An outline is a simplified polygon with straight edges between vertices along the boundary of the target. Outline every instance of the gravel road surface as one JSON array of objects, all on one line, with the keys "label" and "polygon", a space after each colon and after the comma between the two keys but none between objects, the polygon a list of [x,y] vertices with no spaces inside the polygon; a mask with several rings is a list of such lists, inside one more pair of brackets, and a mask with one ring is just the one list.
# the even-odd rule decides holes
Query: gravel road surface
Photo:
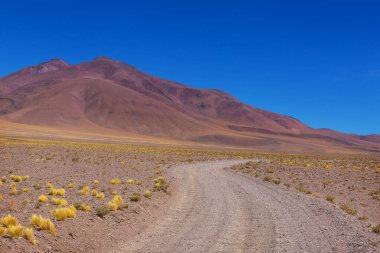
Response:
[{"label": "gravel road surface", "polygon": [[256,179],[250,179],[234,172],[228,168],[242,161],[220,161],[178,166],[171,169],[172,174],[176,180],[174,193],[170,204],[161,217],[139,234],[122,243],[114,252],[292,252],[314,252],[318,253],[339,252],[380,252],[379,243],[379,236],[372,233],[360,222],[345,214],[338,208],[326,202],[286,188]]}]

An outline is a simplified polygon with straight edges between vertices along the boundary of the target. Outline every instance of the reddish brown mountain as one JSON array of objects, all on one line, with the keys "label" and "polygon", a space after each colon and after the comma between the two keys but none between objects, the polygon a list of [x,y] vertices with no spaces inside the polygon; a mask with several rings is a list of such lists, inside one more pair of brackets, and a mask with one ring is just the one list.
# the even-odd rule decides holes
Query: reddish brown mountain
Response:
[{"label": "reddish brown mountain", "polygon": [[19,126],[37,126],[46,127],[60,131],[67,129],[80,132],[91,132],[124,136],[132,135],[157,137],[185,142],[191,142],[259,148],[263,150],[293,150],[306,152],[315,150],[323,152],[330,148],[335,151],[346,150],[380,152],[380,141],[378,136],[362,136],[345,134],[325,129],[314,129],[293,118],[252,107],[240,102],[223,91],[191,88],[181,84],[148,75],[127,64],[103,56],[94,60],[73,66],[57,59],[24,69],[0,79],[0,122],[15,123]]}]

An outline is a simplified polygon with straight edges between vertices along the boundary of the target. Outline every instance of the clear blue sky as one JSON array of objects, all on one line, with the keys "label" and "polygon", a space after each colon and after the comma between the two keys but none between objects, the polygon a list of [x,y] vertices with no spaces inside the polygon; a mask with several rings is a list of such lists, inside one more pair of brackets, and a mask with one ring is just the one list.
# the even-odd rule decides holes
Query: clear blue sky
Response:
[{"label": "clear blue sky", "polygon": [[292,116],[316,128],[326,127],[349,133],[380,133],[380,1],[359,0],[292,1],[275,0],[255,1],[197,1],[135,1],[101,1],[43,0],[17,1],[2,1],[0,9],[0,77],[21,68],[54,58],[61,58],[73,65],[103,55],[129,63],[148,73],[196,87],[221,89],[230,93],[242,101],[257,107]]}]

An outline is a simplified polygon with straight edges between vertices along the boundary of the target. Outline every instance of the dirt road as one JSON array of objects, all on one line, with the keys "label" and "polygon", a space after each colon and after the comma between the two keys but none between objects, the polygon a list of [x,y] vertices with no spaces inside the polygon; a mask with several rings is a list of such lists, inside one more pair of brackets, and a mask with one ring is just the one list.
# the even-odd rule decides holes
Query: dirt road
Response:
[{"label": "dirt road", "polygon": [[148,228],[135,237],[123,243],[115,252],[293,252],[379,252],[379,237],[370,232],[358,221],[346,215],[339,209],[328,203],[282,187],[256,180],[249,179],[226,168],[240,162],[236,161],[221,161],[187,165],[175,167],[172,171],[177,183],[171,204],[160,219],[151,224]]}]

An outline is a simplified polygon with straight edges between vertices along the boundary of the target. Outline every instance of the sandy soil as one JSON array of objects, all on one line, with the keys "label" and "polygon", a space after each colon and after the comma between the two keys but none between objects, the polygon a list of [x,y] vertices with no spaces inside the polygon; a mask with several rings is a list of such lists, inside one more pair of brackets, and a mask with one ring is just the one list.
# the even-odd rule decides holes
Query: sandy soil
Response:
[{"label": "sandy soil", "polygon": [[[185,150],[180,150],[164,148],[153,148],[137,146],[60,142],[8,140],[0,143],[0,177],[5,176],[6,180],[0,188],[0,193],[3,198],[0,202],[0,217],[10,214],[16,217],[23,226],[28,227],[32,214],[38,214],[51,219],[55,224],[57,232],[55,238],[46,231],[38,231],[35,227],[35,236],[38,242],[35,247],[23,238],[0,237],[0,252],[106,252],[121,241],[136,234],[159,216],[160,212],[166,208],[171,190],[171,178],[165,178],[169,187],[167,193],[160,191],[155,191],[153,179],[161,175],[166,177],[165,168],[171,165],[201,160],[218,159],[218,155],[214,157],[207,153],[198,151],[191,153]],[[50,212],[57,207],[51,203],[51,197],[65,198],[70,206],[78,203],[91,205],[92,210],[88,212],[78,211],[76,218],[63,221],[57,221]],[[113,198],[112,191],[116,191],[124,200],[128,208],[111,212],[103,218],[96,216],[96,208],[105,206]],[[49,190],[46,186],[49,181],[57,188],[64,188],[66,192],[64,197],[54,196],[48,196]],[[142,194],[147,190],[153,191],[150,199],[141,196],[141,201],[137,202],[130,201],[129,197],[135,192]],[[29,178],[12,186],[11,175],[29,176]],[[105,194],[105,199],[98,199],[90,193],[94,189]],[[90,187],[90,192],[85,196],[80,195],[79,190],[86,185]],[[49,203],[40,203],[37,197],[41,195],[46,195],[49,199]],[[127,183],[128,178],[141,181],[140,185]],[[120,179],[122,184],[116,185],[110,184],[112,179]],[[13,188],[17,188],[18,194],[11,194]],[[68,183],[73,183],[75,188],[68,188]],[[99,180],[99,184],[93,184],[94,180]],[[26,188],[30,189],[28,193],[22,191]]]},{"label": "sandy soil", "polygon": [[253,178],[251,179],[235,173],[228,168],[240,161],[219,161],[188,165],[174,167],[172,172],[177,181],[175,194],[169,208],[162,217],[133,239],[122,243],[113,252],[319,252],[378,252],[380,240],[378,236],[370,231],[364,224],[324,201],[309,197],[301,193]]},{"label": "sandy soil", "polygon": [[[257,153],[241,150],[214,150],[192,149],[168,146],[146,146],[21,139],[0,138],[0,176],[6,176],[6,180],[0,187],[0,217],[9,214],[16,216],[22,226],[27,227],[32,214],[39,214],[52,220],[58,230],[55,237],[44,231],[35,230],[37,245],[32,245],[24,238],[0,237],[0,252],[105,252],[122,250],[156,248],[155,252],[178,248],[184,251],[198,250],[202,247],[211,251],[215,249],[231,251],[248,249],[264,252],[268,249],[303,249],[307,248],[329,250],[326,246],[315,243],[315,238],[321,239],[321,233],[344,243],[351,239],[350,249],[367,252],[378,243],[378,235],[368,232],[373,225],[377,223],[378,195],[372,193],[379,184],[378,172],[379,159],[373,158],[328,157]],[[57,188],[64,188],[66,192],[64,197],[70,206],[79,203],[91,205],[92,210],[88,212],[78,211],[76,218],[59,221],[52,216],[51,211],[57,207],[50,202],[49,189],[45,186],[49,181]],[[366,204],[368,209],[363,215],[359,207],[356,216],[345,216],[338,207],[343,197],[351,199],[350,192],[357,194],[365,193],[366,198],[359,194],[363,208]],[[111,212],[103,218],[98,217],[96,208],[105,206],[113,198],[112,191],[122,196],[128,208]],[[294,212],[299,216],[311,212],[311,217],[318,216],[318,210],[322,210],[322,216],[328,220],[322,227],[312,221],[303,226],[295,221]],[[323,192],[312,188],[328,178],[334,178],[333,183],[324,183],[323,189],[331,189],[325,194],[333,192],[335,197],[333,204],[326,202]],[[106,194],[104,199],[97,199],[89,193],[86,197],[79,194],[80,188],[86,185]],[[252,159],[260,162],[235,166],[236,172],[253,178],[247,178],[220,168],[235,164],[237,160]],[[316,234],[305,235],[304,242],[298,242],[285,227],[306,233],[309,225]],[[165,177],[169,187],[166,192],[154,190],[154,179],[161,175]],[[133,202],[128,198],[135,192],[142,194],[146,190],[151,190],[153,195],[150,199],[142,197],[139,202]],[[301,182],[314,191],[308,195],[285,187],[286,181],[292,189]],[[227,160],[235,161],[201,166],[195,165],[201,161]],[[290,202],[303,211],[299,213],[295,210],[284,210],[284,218],[280,211]],[[16,183],[9,179],[11,175],[30,176],[26,180]],[[49,196],[49,203],[41,203],[36,199],[42,194]],[[213,236],[208,240],[214,243],[216,248],[211,248],[204,240],[209,235]],[[361,185],[352,191],[347,187],[357,181]],[[128,179],[138,180],[142,184],[127,184]],[[120,179],[122,184],[112,185],[111,179]],[[368,220],[359,222],[355,217],[368,216]],[[280,222],[286,218],[290,219],[290,226]],[[287,246],[281,240],[295,240]],[[269,174],[272,178],[267,182],[261,182]],[[273,182],[278,176],[281,180],[277,186]],[[12,195],[12,188],[18,189],[17,195]],[[75,188],[68,188],[68,183],[73,183]],[[329,221],[328,215],[338,218]],[[186,163],[189,167],[177,167]],[[334,231],[329,234],[323,228]],[[339,229],[342,235],[334,234]],[[99,180],[99,184],[94,184],[93,180]],[[27,187],[30,192],[22,192]],[[173,232],[179,235],[172,238]],[[165,240],[169,240],[167,244],[162,245]],[[230,238],[239,238],[232,242]],[[273,204],[266,204],[267,199]]]},{"label": "sandy soil", "polygon": [[[348,211],[351,215],[360,220],[368,226],[374,226],[380,223],[380,170],[372,168],[380,168],[380,164],[379,160],[363,160],[361,159],[345,160],[345,164],[340,161],[331,159],[323,161],[326,157],[319,160],[319,167],[305,158],[305,162],[292,165],[279,159],[274,158],[266,160],[262,160],[257,163],[251,163],[234,166],[233,169],[245,175],[258,178],[276,185],[280,185],[300,191],[312,197],[324,200],[337,207],[342,207]],[[357,167],[360,162],[361,168]],[[327,163],[329,166],[325,168]]]}]

